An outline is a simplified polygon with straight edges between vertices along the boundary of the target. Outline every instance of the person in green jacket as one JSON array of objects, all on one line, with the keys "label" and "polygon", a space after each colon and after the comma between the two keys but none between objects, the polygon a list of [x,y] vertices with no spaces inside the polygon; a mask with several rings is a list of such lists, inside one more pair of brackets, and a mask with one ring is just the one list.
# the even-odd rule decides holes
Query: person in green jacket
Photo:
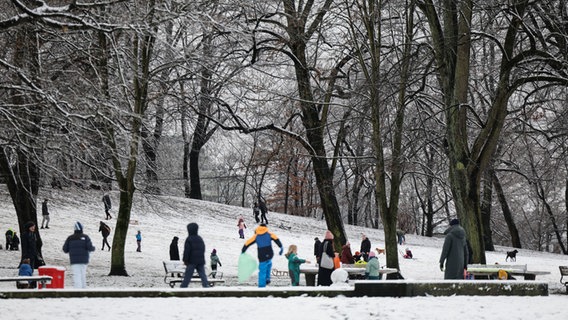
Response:
[{"label": "person in green jacket", "polygon": [[291,281],[291,286],[298,286],[300,277],[300,265],[303,263],[310,263],[310,261],[304,259],[300,259],[297,254],[297,245],[290,245],[288,251],[285,256],[288,260],[288,264],[289,274]]},{"label": "person in green jacket", "polygon": [[381,279],[381,275],[379,272],[380,267],[378,257],[377,258],[373,250],[369,253],[369,259],[366,265],[365,278],[369,280],[379,280]]}]

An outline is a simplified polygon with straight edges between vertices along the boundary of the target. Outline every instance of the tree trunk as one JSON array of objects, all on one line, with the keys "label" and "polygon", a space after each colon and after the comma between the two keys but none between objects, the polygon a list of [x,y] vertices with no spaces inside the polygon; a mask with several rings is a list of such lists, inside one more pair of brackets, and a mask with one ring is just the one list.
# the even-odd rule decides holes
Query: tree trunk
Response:
[{"label": "tree trunk", "polygon": [[513,215],[508,204],[500,181],[495,172],[492,173],[493,178],[492,181],[501,206],[504,218],[509,230],[511,237],[512,246],[516,248],[522,248],[522,246],[520,238],[519,233],[514,220]]},{"label": "tree trunk", "polygon": [[495,251],[494,246],[492,238],[491,217],[492,211],[493,190],[494,170],[489,168],[484,176],[483,183],[483,197],[481,205],[481,214],[484,234],[483,238],[485,245],[485,249],[488,251]]}]

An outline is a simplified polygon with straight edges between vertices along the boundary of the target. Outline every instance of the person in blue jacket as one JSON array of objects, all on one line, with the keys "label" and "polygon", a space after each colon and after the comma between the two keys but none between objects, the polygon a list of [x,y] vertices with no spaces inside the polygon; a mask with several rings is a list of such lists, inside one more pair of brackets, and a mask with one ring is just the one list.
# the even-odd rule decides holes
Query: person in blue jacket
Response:
[{"label": "person in blue jacket", "polygon": [[242,253],[246,252],[248,247],[256,243],[257,245],[259,263],[258,286],[259,288],[266,287],[267,284],[270,284],[270,279],[272,264],[272,259],[274,255],[272,248],[272,240],[280,247],[279,255],[283,255],[283,245],[277,236],[269,231],[267,225],[262,223],[255,230],[255,234],[246,241],[242,249]]},{"label": "person in blue jacket", "polygon": [[93,245],[89,236],[83,233],[83,226],[80,222],[76,222],[74,226],[74,233],[67,238],[63,246],[63,251],[69,254],[71,266],[73,273],[74,288],[86,288],[86,272],[91,252],[95,251],[95,247]]}]

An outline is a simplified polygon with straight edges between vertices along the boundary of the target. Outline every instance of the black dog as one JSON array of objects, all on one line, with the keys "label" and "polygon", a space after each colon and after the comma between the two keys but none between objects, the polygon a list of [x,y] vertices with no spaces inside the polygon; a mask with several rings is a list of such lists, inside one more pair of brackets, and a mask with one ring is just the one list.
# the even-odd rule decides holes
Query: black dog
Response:
[{"label": "black dog", "polygon": [[507,252],[506,260],[507,262],[510,257],[511,261],[515,261],[516,263],[516,255],[518,252],[518,250],[514,249],[516,250],[510,251]]}]

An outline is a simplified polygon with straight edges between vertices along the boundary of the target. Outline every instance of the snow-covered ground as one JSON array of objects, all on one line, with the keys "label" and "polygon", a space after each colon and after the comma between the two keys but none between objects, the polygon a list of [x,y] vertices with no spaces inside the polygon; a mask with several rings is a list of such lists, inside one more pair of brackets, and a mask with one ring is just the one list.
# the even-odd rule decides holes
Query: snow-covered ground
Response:
[{"label": "snow-covered ground", "polygon": [[[468,319],[563,319],[568,313],[568,305],[564,287],[559,282],[559,265],[568,265],[568,256],[519,249],[516,264],[527,264],[529,270],[549,271],[550,275],[538,276],[537,281],[548,282],[551,295],[547,297],[462,297],[364,298],[318,298],[302,297],[286,298],[108,298],[0,300],[1,313],[12,319],[40,318],[45,319],[97,319],[101,317],[119,319],[174,319],[233,319],[237,318],[256,319],[264,318],[275,319],[373,319],[377,318],[432,319],[453,319],[462,316]],[[79,220],[97,248],[91,257],[87,279],[89,288],[128,289],[143,288],[170,288],[163,281],[164,271],[162,261],[169,259],[169,246],[174,235],[180,238],[180,254],[187,234],[186,225],[190,222],[197,222],[209,253],[215,247],[222,262],[221,271],[228,287],[256,287],[256,276],[243,285],[237,282],[237,262],[243,243],[237,232],[237,216],[243,215],[248,226],[245,232],[247,238],[253,234],[254,224],[251,209],[173,197],[137,196],[132,214],[126,250],[126,267],[129,277],[109,277],[111,252],[101,250],[102,238],[98,230],[99,223],[104,217],[101,192],[69,189],[61,190],[45,189],[39,194],[38,205],[44,197],[50,198],[51,228],[40,230],[44,243],[43,252],[47,265],[67,267],[65,287],[72,288],[72,279],[67,255],[62,252],[63,241],[73,232],[73,223]],[[324,221],[291,216],[268,212],[269,228],[279,236],[286,249],[291,244],[297,244],[300,257],[313,261],[313,240],[315,236],[323,237],[326,228]],[[443,274],[438,268],[438,260],[443,239],[406,235],[406,243],[399,251],[409,246],[416,259],[401,259],[401,272],[407,280],[443,280]],[[362,232],[372,241],[372,247],[384,247],[384,231],[345,225],[353,251],[358,250]],[[0,230],[17,229],[17,222],[11,200],[4,186],[0,186]],[[0,250],[0,276],[16,276],[20,252]],[[505,263],[507,247],[498,247],[496,252],[487,252],[487,263]],[[273,268],[287,270],[287,260],[282,256],[276,256],[273,261]],[[142,252],[136,252],[135,234],[139,229],[142,233]],[[289,278],[273,279],[271,287],[288,286]],[[118,204],[118,191],[112,191],[113,208],[111,213],[115,216]],[[0,291],[14,290],[14,283],[0,283]],[[256,255],[256,246],[249,249],[251,255]],[[385,256],[379,255],[380,264],[385,264]],[[109,221],[114,230],[115,218]],[[196,287],[187,290],[201,290]],[[219,286],[214,290],[224,290]]]}]

